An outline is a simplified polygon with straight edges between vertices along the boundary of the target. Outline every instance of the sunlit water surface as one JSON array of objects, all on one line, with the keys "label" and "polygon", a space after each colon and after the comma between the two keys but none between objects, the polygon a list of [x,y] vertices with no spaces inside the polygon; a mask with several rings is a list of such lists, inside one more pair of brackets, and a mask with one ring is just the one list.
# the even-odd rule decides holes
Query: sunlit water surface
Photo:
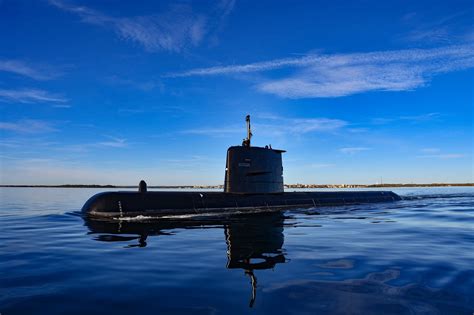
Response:
[{"label": "sunlit water surface", "polygon": [[322,314],[472,314],[474,310],[474,187],[417,189],[392,189],[405,200],[393,203],[291,210],[280,213],[230,217],[222,216],[185,217],[156,221],[131,219],[119,221],[89,221],[80,216],[79,210],[88,197],[102,190],[83,189],[0,188],[0,311],[1,315],[20,314],[119,314],[144,313],[167,314],[289,313]]}]

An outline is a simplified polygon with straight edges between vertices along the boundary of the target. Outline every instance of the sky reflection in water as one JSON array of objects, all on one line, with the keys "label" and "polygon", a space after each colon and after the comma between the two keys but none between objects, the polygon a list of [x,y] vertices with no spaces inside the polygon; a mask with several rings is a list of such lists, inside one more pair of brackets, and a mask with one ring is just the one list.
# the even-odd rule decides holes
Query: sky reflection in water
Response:
[{"label": "sky reflection in water", "polygon": [[153,312],[177,314],[186,313],[259,313],[396,314],[403,313],[434,314],[438,313],[470,314],[474,308],[472,293],[474,281],[472,245],[474,240],[474,192],[473,188],[403,189],[396,191],[406,199],[392,204],[366,205],[298,210],[263,215],[225,217],[213,216],[161,221],[111,221],[85,220],[76,212],[87,198],[98,190],[80,189],[6,189],[1,190],[0,220],[4,229],[0,237],[0,313],[5,314],[37,313],[68,314],[112,312],[118,314]]}]

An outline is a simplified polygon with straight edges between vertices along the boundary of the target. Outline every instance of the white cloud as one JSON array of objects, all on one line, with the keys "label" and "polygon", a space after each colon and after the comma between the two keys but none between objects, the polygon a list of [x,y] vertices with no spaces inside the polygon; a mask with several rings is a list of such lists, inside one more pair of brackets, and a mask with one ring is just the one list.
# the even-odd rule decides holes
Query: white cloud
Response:
[{"label": "white cloud", "polygon": [[54,159],[30,158],[28,159],[17,159],[4,168],[2,176],[0,179],[0,184],[93,184],[97,183],[106,184],[128,184],[132,183],[132,179],[136,179],[144,176],[143,171],[141,174],[136,170],[113,169],[95,168],[77,163],[77,162],[60,159]]},{"label": "white cloud", "polygon": [[287,58],[241,65],[236,65],[220,66],[205,68],[199,68],[181,72],[167,74],[165,77],[179,77],[200,76],[221,75],[243,73],[248,73],[268,71],[288,67],[300,67],[310,65],[322,60],[322,57],[316,56],[307,56],[300,58]]},{"label": "white cloud", "polygon": [[405,120],[414,122],[418,122],[429,121],[438,118],[440,115],[440,113],[434,112],[435,113],[430,113],[417,115],[413,116],[402,116],[398,119]]},{"label": "white cloud", "polygon": [[289,58],[239,65],[233,65],[193,69],[183,72],[168,74],[167,77],[177,77],[223,75],[243,73],[268,72],[278,69],[289,68],[296,69],[292,73],[262,80],[256,85],[257,90],[287,98],[304,98],[337,97],[372,91],[402,91],[411,90],[428,84],[433,76],[442,73],[470,68],[474,66],[474,45],[466,44],[464,45],[455,45],[429,49],[413,49],[343,54],[317,54],[296,58]]},{"label": "white cloud", "polygon": [[44,133],[58,131],[53,127],[52,127],[50,123],[43,121],[37,120],[26,119],[15,122],[0,122],[0,130],[4,130],[19,133],[25,133],[29,134]]},{"label": "white cloud", "polygon": [[365,151],[371,150],[370,148],[364,147],[343,147],[345,148],[340,148],[339,151],[345,154],[354,154]]},{"label": "white cloud", "polygon": [[462,23],[463,20],[468,21],[471,14],[471,10],[467,10],[463,11],[459,11],[448,15],[444,11],[442,16],[439,16],[434,19],[430,16],[428,20],[426,15],[415,12],[411,12],[402,16],[402,23],[409,27],[409,31],[398,36],[398,39],[407,42],[412,42],[417,44],[421,43],[426,44],[441,43],[445,44],[457,41],[461,37],[463,36],[471,29],[469,23]]},{"label": "white cloud", "polygon": [[442,160],[449,159],[456,159],[466,157],[466,155],[464,154],[452,153],[449,153],[445,154],[434,154],[418,156],[421,158],[429,158],[444,159]]},{"label": "white cloud", "polygon": [[412,42],[427,42],[431,43],[436,42],[441,43],[447,43],[450,41],[451,37],[448,30],[443,27],[435,29],[416,29],[411,31],[407,34],[402,37],[404,40]]},{"label": "white cloud", "polygon": [[163,168],[174,169],[179,168],[182,170],[191,170],[195,171],[197,169],[205,169],[211,165],[220,165],[221,163],[225,163],[225,161],[218,159],[212,158],[208,156],[204,156],[194,155],[195,156],[190,156],[186,158],[170,158],[158,160],[158,164]]},{"label": "white cloud", "polygon": [[126,40],[139,43],[148,51],[165,50],[178,52],[188,46],[197,46],[201,41],[206,31],[205,26],[205,17],[194,14],[189,6],[183,5],[173,7],[170,11],[160,15],[129,18],[112,19],[115,30],[119,36]]},{"label": "white cloud", "polygon": [[379,125],[387,124],[392,123],[398,121],[403,121],[413,123],[418,123],[436,120],[441,116],[441,114],[437,112],[431,112],[433,113],[428,113],[416,115],[408,116],[400,116],[392,118],[381,118],[383,117],[374,118],[371,120],[372,124]]},{"label": "white cloud", "polygon": [[260,119],[268,121],[267,123],[259,124],[261,123],[254,124],[256,132],[273,136],[283,135],[287,134],[292,135],[299,135],[314,132],[334,132],[348,125],[348,122],[339,119],[323,118],[290,118],[272,115],[258,115]]},{"label": "white cloud", "polygon": [[57,148],[57,150],[61,151],[79,153],[85,153],[89,152],[93,150],[117,149],[121,149],[129,147],[129,143],[128,143],[127,139],[104,135],[103,137],[107,139],[107,140],[96,142],[65,145]]},{"label": "white cloud", "polygon": [[[179,52],[188,47],[199,45],[207,34],[211,32],[212,26],[207,22],[214,17],[195,12],[191,6],[186,4],[174,4],[165,12],[158,14],[130,17],[117,17],[109,16],[97,11],[84,6],[79,6],[67,4],[60,0],[50,0],[50,3],[58,8],[79,15],[84,23],[92,24],[110,28],[122,39],[137,43],[149,51],[156,51],[163,50],[175,52]],[[213,12],[215,15],[222,18],[228,15],[233,6],[233,1],[222,1]]]},{"label": "white cloud", "polygon": [[114,75],[109,77],[105,80],[108,84],[124,86],[128,86],[134,88],[147,92],[155,89],[159,89],[161,91],[165,90],[162,81],[153,79],[144,81],[136,81],[120,77],[121,76]]},{"label": "white cloud", "polygon": [[0,101],[8,102],[27,103],[44,103],[48,102],[55,103],[64,103],[68,101],[60,95],[52,94],[46,91],[38,89],[26,88],[24,89],[10,90],[4,89],[0,89]]},{"label": "white cloud", "polygon": [[[22,146],[22,143],[16,140],[7,139],[3,139],[1,140],[0,141],[0,147],[5,148],[17,148]],[[6,128],[4,128],[1,127],[4,122],[0,122],[0,129],[7,130],[8,126],[8,124]]]},{"label": "white cloud", "polygon": [[222,169],[220,165],[217,167],[197,169],[194,167],[189,167],[184,169],[182,164],[158,166],[152,165],[145,167],[139,167],[132,165],[127,165],[108,163],[94,166],[74,157],[70,159],[37,157],[33,158],[18,158],[14,157],[9,161],[3,160],[2,176],[0,176],[0,184],[47,184],[51,185],[64,184],[102,184],[125,185],[137,185],[140,179],[146,180],[149,185],[198,185],[209,184],[210,177],[214,184],[220,183],[220,178]]},{"label": "white cloud", "polygon": [[0,71],[13,73],[27,77],[37,80],[48,80],[58,76],[60,74],[53,70],[49,67],[35,67],[23,61],[17,60],[0,60]]},{"label": "white cloud", "polygon": [[[266,123],[252,123],[252,130],[254,134],[273,137],[287,134],[290,135],[299,135],[314,132],[334,132],[348,125],[348,122],[339,119],[319,118],[287,118],[270,115],[260,115],[259,118],[264,121],[266,120]],[[239,126],[219,127],[191,129],[182,131],[182,133],[205,135],[220,137],[221,136],[233,134],[245,134],[245,125]]]},{"label": "white cloud", "polygon": [[292,119],[279,119],[280,123],[272,126],[277,129],[281,129],[285,133],[298,134],[302,134],[312,132],[325,132],[334,131],[339,129],[347,125],[347,122],[339,119],[319,118],[310,118],[306,119],[294,118]]},{"label": "white cloud", "polygon": [[126,139],[122,138],[120,138],[109,136],[105,136],[110,139],[109,141],[105,141],[97,143],[96,145],[100,146],[118,148],[123,148],[127,146]]},{"label": "white cloud", "polygon": [[440,149],[438,148],[425,148],[421,149],[421,152],[428,153],[435,153],[440,152]]},{"label": "white cloud", "polygon": [[225,135],[241,133],[246,130],[240,127],[223,127],[217,128],[213,127],[207,128],[209,127],[203,127],[205,128],[200,128],[184,130],[180,133],[189,134],[203,135],[214,136],[221,136]]},{"label": "white cloud", "polygon": [[425,154],[417,156],[419,158],[439,159],[443,160],[452,159],[456,159],[463,158],[467,156],[466,154],[456,153],[447,153],[438,148],[422,148],[420,151]]}]

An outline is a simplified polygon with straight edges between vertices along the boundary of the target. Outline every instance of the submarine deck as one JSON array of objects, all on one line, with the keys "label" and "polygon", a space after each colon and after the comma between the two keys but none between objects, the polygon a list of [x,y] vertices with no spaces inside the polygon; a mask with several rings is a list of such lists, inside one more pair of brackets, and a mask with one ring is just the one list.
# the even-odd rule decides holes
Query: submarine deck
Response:
[{"label": "submarine deck", "polygon": [[105,192],[94,195],[83,206],[82,211],[85,215],[96,217],[114,217],[143,215],[152,216],[160,216],[194,214],[218,212],[241,213],[263,211],[277,211],[292,208],[304,208],[380,202],[389,202],[401,200],[398,195],[390,191],[355,191],[333,192],[288,192],[273,194],[239,194],[219,192],[190,192],[168,191],[135,192],[120,191],[116,192]]}]

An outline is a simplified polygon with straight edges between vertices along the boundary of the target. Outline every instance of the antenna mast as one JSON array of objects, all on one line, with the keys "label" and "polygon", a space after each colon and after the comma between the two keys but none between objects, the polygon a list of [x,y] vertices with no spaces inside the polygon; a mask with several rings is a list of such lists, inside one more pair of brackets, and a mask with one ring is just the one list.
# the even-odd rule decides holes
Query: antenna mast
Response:
[{"label": "antenna mast", "polygon": [[246,116],[247,130],[247,138],[243,140],[243,141],[242,145],[245,146],[250,147],[252,134],[251,129],[250,119],[250,115],[248,115]]}]

